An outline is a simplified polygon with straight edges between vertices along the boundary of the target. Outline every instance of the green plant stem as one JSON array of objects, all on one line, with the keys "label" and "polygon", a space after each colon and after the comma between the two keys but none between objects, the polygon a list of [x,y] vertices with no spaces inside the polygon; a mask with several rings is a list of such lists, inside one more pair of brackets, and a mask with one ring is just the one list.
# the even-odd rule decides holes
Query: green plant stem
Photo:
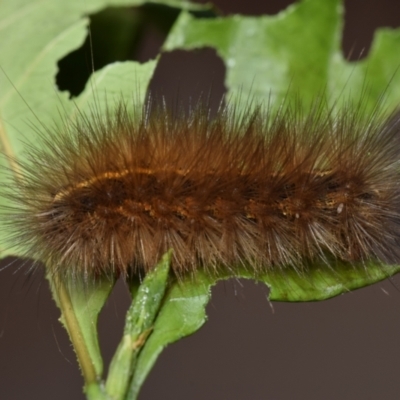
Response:
[{"label": "green plant stem", "polygon": [[93,383],[86,386],[85,389],[87,400],[113,400],[105,393],[104,386],[101,384],[95,383]]},{"label": "green plant stem", "polygon": [[[124,333],[123,337],[111,362],[110,368],[106,384],[106,393],[114,400],[121,400],[126,399],[127,394],[133,375],[138,356],[152,330],[153,325],[159,311],[165,292],[167,286],[171,252],[167,252],[163,257],[156,267],[152,271],[148,272],[143,282],[140,286],[130,308],[127,313]],[[128,400],[135,400],[131,396]]]},{"label": "green plant stem", "polygon": [[86,386],[98,382],[97,376],[94,365],[85,342],[77,319],[72,305],[70,296],[66,287],[63,282],[57,281],[55,285],[57,292],[62,315],[72,343],[77,356],[78,360],[85,382]]}]

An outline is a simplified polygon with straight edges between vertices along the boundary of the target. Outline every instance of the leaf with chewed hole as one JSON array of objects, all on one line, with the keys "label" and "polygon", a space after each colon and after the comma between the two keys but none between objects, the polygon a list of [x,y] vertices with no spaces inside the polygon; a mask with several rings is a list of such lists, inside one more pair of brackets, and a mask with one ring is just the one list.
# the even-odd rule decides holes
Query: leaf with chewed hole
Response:
[{"label": "leaf with chewed hole", "polygon": [[231,103],[238,102],[247,106],[249,97],[256,102],[268,102],[272,105],[279,105],[283,101],[297,100],[299,96],[303,104],[310,104],[318,96],[324,95],[332,105],[335,101],[339,105],[349,97],[357,99],[362,94],[368,109],[372,109],[384,91],[389,106],[396,107],[400,102],[400,73],[397,73],[400,62],[400,31],[391,29],[381,29],[377,31],[368,58],[357,62],[348,62],[343,57],[341,49],[344,7],[342,0],[302,0],[290,6],[275,16],[245,16],[235,15],[212,19],[199,19],[184,11],[173,27],[163,47],[164,52],[179,49],[191,50],[206,47],[212,47],[222,59],[226,68],[226,77],[225,82]]}]

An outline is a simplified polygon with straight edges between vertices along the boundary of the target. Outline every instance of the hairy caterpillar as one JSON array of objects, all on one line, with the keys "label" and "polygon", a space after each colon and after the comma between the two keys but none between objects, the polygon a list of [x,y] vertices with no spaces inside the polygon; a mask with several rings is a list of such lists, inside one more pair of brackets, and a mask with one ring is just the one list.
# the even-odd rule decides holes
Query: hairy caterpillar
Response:
[{"label": "hairy caterpillar", "polygon": [[332,259],[362,264],[370,260],[392,264],[398,260],[397,121],[395,115],[385,124],[378,110],[366,121],[361,117],[362,105],[357,104],[336,114],[329,107],[317,102],[310,116],[284,105],[277,117],[269,109],[247,110],[241,115],[227,107],[220,110],[214,121],[209,120],[207,106],[198,106],[188,118],[182,113],[169,114],[162,106],[152,112],[134,110],[135,117],[130,116],[125,103],[121,104],[116,115],[111,111],[104,116],[97,109],[89,116],[82,115],[77,122],[56,128],[45,127],[42,133],[44,150],[30,146],[29,162],[22,162],[9,198],[14,202],[6,224],[13,231],[12,242],[28,249],[25,254],[46,261],[53,272],[79,274],[136,274],[140,269],[149,270],[169,247],[174,250],[173,268],[177,275],[196,270],[198,266],[217,272],[219,268],[242,264],[256,273],[290,266],[301,272],[309,263],[318,262],[332,269]]},{"label": "hairy caterpillar", "polygon": [[154,111],[130,112],[127,104],[120,104],[115,113],[83,115],[75,122],[48,134],[40,151],[31,147],[27,163],[20,163],[21,171],[14,184],[17,190],[10,196],[17,206],[9,215],[15,233],[12,240],[30,244],[28,254],[45,261],[54,273],[79,275],[132,274],[151,269],[168,249],[174,249],[172,267],[178,276],[202,267],[217,273],[219,268],[241,265],[259,272],[290,267],[303,271],[308,263],[317,262],[334,269],[334,259],[355,263],[373,260],[383,263],[399,262],[399,176],[400,133],[398,114],[384,121],[378,110],[365,120],[360,117],[362,104],[346,108],[336,113],[319,103],[307,114],[285,105],[276,115],[260,107],[240,113],[227,107],[220,110],[215,118],[211,120],[207,107],[200,104],[187,116],[181,112],[169,113],[165,108],[155,106]]}]

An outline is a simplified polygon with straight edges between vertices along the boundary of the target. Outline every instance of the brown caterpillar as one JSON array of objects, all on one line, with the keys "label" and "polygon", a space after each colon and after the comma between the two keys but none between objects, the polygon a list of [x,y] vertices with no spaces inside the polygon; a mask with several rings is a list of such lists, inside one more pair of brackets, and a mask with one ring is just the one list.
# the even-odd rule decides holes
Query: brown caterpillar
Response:
[{"label": "brown caterpillar", "polygon": [[400,262],[399,145],[400,131],[398,113],[386,120],[378,110],[363,120],[360,105],[345,107],[336,114],[320,101],[307,114],[298,107],[284,106],[275,114],[261,106],[241,112],[227,106],[221,108],[215,118],[210,118],[207,106],[201,103],[187,115],[179,111],[169,112],[162,106],[141,112],[121,102],[115,113],[83,115],[76,122],[42,134],[42,149],[31,147],[27,162],[20,164],[21,171],[9,196],[16,204],[6,221],[15,232],[11,241],[30,246],[27,255],[46,262],[52,272],[72,275],[129,274],[150,270],[168,249],[173,248],[172,270],[179,276],[201,267],[216,273],[223,267],[245,266],[259,272],[276,268],[293,267],[301,272],[311,262],[323,263],[328,268],[333,268],[332,258],[360,264],[370,259],[382,263]]}]

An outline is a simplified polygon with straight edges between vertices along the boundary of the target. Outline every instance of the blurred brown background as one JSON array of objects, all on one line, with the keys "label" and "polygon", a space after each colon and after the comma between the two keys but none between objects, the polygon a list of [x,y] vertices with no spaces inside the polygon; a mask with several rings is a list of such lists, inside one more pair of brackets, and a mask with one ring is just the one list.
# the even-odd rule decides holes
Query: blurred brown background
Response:
[{"label": "blurred brown background", "polygon": [[[388,281],[320,303],[267,303],[267,287],[248,281],[233,281],[221,283],[214,288],[212,300],[207,309],[209,320],[198,333],[168,347],[161,356],[143,388],[140,399],[194,400],[209,399],[247,400],[252,399],[284,400],[299,399],[309,400],[332,399],[398,399],[400,394],[400,291],[395,286],[400,280],[394,277],[393,282]],[[26,274],[27,268],[15,265],[0,272],[0,400],[53,399],[83,400],[82,380],[66,334],[58,322],[59,313],[52,302],[47,286],[40,272],[29,278]],[[191,53],[175,52],[163,56],[152,83],[152,90],[174,100],[179,87],[179,96],[186,100],[195,99],[212,86],[213,104],[217,105],[223,93],[224,66],[213,50],[202,50]],[[352,53],[355,58],[363,49],[367,51],[375,29],[380,26],[400,26],[400,4],[398,0],[348,0],[346,4],[346,18],[343,45],[345,55]],[[129,304],[128,293],[120,282],[100,317],[100,339],[106,362],[110,360],[121,334],[126,310]],[[273,14],[286,7],[291,1],[247,0],[214,0],[215,4],[226,14],[239,13],[250,15]],[[150,26],[135,54],[135,59],[145,61],[156,55],[163,39],[163,34]]]}]

